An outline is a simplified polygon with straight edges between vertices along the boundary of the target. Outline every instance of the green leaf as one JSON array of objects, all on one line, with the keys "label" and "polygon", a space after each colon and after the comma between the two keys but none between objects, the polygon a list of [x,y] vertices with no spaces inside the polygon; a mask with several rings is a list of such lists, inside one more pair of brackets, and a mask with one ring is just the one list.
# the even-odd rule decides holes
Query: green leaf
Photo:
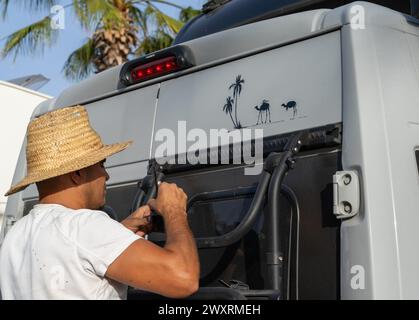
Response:
[{"label": "green leaf", "polygon": [[70,80],[77,81],[85,78],[89,75],[95,71],[95,67],[93,63],[94,53],[94,47],[93,40],[89,38],[82,46],[70,54],[63,67],[62,71],[65,77]]},{"label": "green leaf", "polygon": [[9,3],[9,0],[0,0],[0,6],[2,13],[1,12],[2,18],[4,20],[6,16]]},{"label": "green leaf", "polygon": [[198,15],[201,14],[201,10],[196,10],[189,6],[190,7],[184,8],[182,9],[179,16],[180,21],[181,21],[184,23],[186,23],[193,18]]},{"label": "green leaf", "polygon": [[[24,7],[22,8],[27,9],[33,11],[37,11],[46,10],[50,11],[51,7],[55,4],[55,0],[22,0],[18,1],[17,0],[13,1],[13,2],[15,6]],[[6,17],[10,0],[0,0],[0,6],[2,18],[3,20]]]},{"label": "green leaf", "polygon": [[163,49],[171,45],[173,38],[169,35],[163,32],[159,32],[152,36],[148,36],[143,39],[138,47],[135,52],[135,56],[140,56]]},{"label": "green leaf", "polygon": [[51,28],[51,18],[48,16],[40,20],[13,33],[6,38],[6,41],[1,54],[3,58],[14,52],[14,61],[18,55],[34,54],[34,52],[39,51],[43,54],[45,47],[50,47],[55,42],[58,31]]},{"label": "green leaf", "polygon": [[[57,1],[51,0],[16,0],[12,2],[16,5],[24,8],[29,10],[36,11],[47,10],[49,11],[51,7],[55,5]],[[10,0],[1,0],[1,2],[10,2]]]},{"label": "green leaf", "polygon": [[141,4],[147,2],[154,2],[163,4],[174,7],[178,9],[183,9],[183,7],[177,4],[170,1],[162,0],[134,0],[129,2],[136,4]]},{"label": "green leaf", "polygon": [[86,1],[74,0],[73,1],[73,8],[76,15],[82,27],[86,29],[90,29],[94,19],[89,19],[89,14]]},{"label": "green leaf", "polygon": [[184,24],[180,21],[169,16],[160,11],[158,8],[151,4],[150,3],[150,7],[153,8],[154,14],[155,14],[157,19],[163,22],[168,26],[173,33],[178,33],[183,26]]},{"label": "green leaf", "polygon": [[138,25],[142,32],[144,37],[148,37],[148,19],[149,17],[146,12],[147,11],[143,11],[138,8],[134,6],[130,6],[129,9],[131,18],[132,18],[136,26],[137,25]]},{"label": "green leaf", "polygon": [[18,2],[24,4],[25,8],[29,9],[30,10],[48,10],[57,3],[53,0],[22,0],[20,1],[14,1],[15,3]]},{"label": "green leaf", "polygon": [[100,25],[105,28],[111,28],[113,24],[118,25],[125,22],[121,11],[108,0],[73,0],[73,5],[74,11],[80,22],[83,27],[89,30],[95,29]]}]

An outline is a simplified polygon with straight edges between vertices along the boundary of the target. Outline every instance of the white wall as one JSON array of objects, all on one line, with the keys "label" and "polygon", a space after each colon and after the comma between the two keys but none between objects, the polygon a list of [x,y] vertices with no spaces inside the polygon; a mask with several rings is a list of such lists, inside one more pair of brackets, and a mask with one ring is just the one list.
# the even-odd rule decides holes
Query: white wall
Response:
[{"label": "white wall", "polygon": [[33,111],[38,104],[51,97],[4,81],[0,81],[0,109],[1,113],[0,120],[0,207],[0,225],[5,208],[7,199],[4,195],[10,187],[21,146],[25,135],[28,122]]}]

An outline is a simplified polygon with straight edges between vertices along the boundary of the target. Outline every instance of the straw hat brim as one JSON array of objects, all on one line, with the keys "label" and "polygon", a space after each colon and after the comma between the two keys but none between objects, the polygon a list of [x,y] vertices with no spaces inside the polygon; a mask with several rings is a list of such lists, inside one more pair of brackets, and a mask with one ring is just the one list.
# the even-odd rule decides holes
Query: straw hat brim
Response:
[{"label": "straw hat brim", "polygon": [[62,175],[71,172],[79,170],[90,166],[101,161],[110,156],[126,149],[133,141],[125,141],[127,142],[113,144],[109,145],[104,145],[100,150],[93,151],[88,154],[78,158],[74,159],[70,161],[59,166],[59,168],[54,168],[54,170],[47,171],[33,172],[25,177],[25,178],[15,185],[11,187],[5,196],[7,196],[25,189],[28,185]]}]

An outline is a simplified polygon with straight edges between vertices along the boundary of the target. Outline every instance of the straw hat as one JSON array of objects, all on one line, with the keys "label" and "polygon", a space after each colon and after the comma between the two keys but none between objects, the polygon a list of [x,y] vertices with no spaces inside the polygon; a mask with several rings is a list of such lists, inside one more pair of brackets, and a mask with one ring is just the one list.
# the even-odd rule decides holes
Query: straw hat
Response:
[{"label": "straw hat", "polygon": [[131,141],[109,145],[103,145],[100,137],[93,129],[90,125],[86,109],[82,106],[75,106],[55,110],[45,114],[31,121],[28,126],[27,133],[26,160],[27,158],[27,175],[22,181],[11,187],[9,191],[5,194],[7,196],[22,190],[30,184],[85,168],[101,161],[111,155],[121,151],[131,144]]}]

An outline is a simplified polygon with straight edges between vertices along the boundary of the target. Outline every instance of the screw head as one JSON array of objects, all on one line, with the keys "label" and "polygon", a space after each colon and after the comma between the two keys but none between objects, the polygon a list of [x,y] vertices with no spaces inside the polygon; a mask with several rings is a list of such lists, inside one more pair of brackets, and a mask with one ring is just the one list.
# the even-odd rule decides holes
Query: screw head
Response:
[{"label": "screw head", "polygon": [[291,169],[295,168],[296,161],[294,160],[296,159],[289,159],[288,158],[287,163],[290,169],[291,167]]},{"label": "screw head", "polygon": [[349,174],[345,174],[347,175],[344,175],[342,179],[344,184],[347,185],[349,185],[350,184],[352,179],[350,175]]},{"label": "screw head", "polygon": [[346,214],[350,214],[352,211],[352,207],[350,203],[345,201],[342,204],[343,210]]}]

